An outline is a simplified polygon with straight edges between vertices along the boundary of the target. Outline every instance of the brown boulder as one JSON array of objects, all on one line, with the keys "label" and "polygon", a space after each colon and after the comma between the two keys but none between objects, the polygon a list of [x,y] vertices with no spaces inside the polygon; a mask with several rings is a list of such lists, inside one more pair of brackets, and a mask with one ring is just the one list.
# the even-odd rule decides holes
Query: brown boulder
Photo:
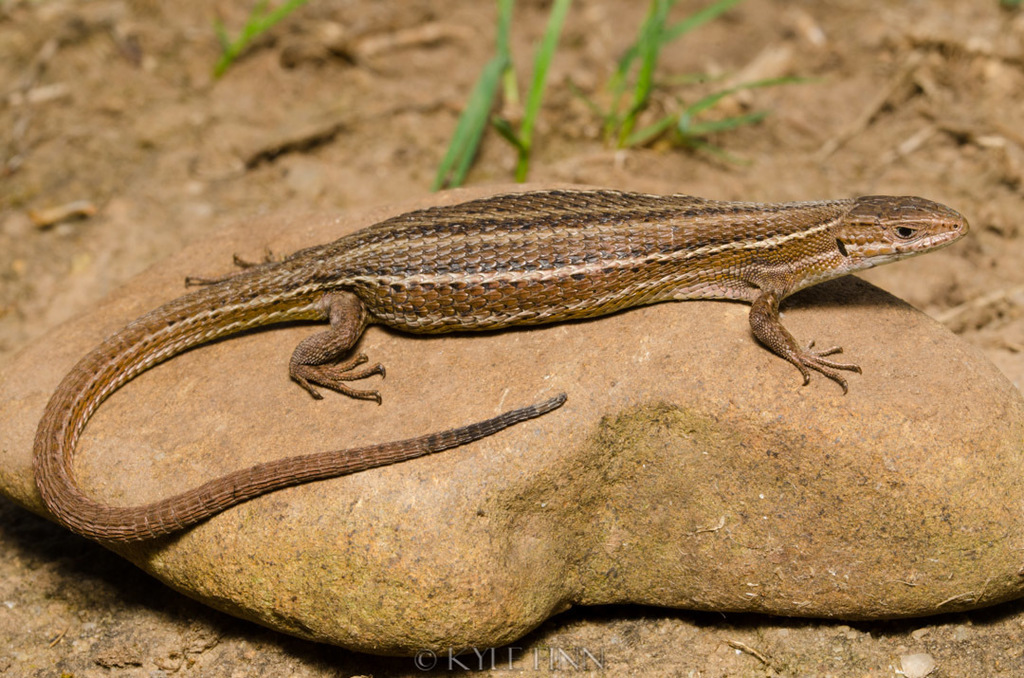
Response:
[{"label": "brown boulder", "polygon": [[[1018,597],[1024,590],[1020,554],[1024,545],[1024,400],[987,360],[938,324],[869,284],[851,278],[809,289],[786,304],[786,324],[799,338],[842,344],[865,373],[851,376],[849,396],[819,374],[804,388],[796,370],[758,345],[750,335],[744,305],[717,301],[662,304],[592,321],[497,333],[415,337],[371,327],[359,346],[388,369],[381,407],[336,396],[315,402],[286,376],[291,349],[314,328],[302,326],[252,333],[184,354],[132,381],[103,405],[85,431],[77,471],[87,493],[120,504],[145,503],[257,461],[406,437],[470,422],[565,391],[570,399],[561,409],[472,445],[412,462],[272,493],[238,507],[172,539],[112,548],[169,585],[215,607],[291,634],[387,655],[508,643],[568,606],[628,602],[697,609],[856,619],[918,615],[967,609]],[[140,277],[105,304],[22,351],[0,368],[0,490],[30,509],[45,514],[31,477],[31,443],[42,408],[63,373],[101,338],[179,292],[184,275],[222,272],[233,253],[257,258],[266,246],[280,253],[321,242],[411,208],[475,197],[475,190],[338,218],[261,218],[189,249]]]}]

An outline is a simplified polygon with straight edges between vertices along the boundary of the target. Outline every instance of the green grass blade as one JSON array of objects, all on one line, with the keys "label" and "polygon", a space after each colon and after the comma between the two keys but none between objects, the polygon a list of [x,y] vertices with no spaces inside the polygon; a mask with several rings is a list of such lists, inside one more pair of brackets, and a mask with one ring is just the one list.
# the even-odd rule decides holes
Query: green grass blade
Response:
[{"label": "green grass blade", "polygon": [[503,138],[521,154],[527,151],[523,145],[521,140],[514,129],[511,124],[507,119],[497,116],[492,116],[491,121],[492,125],[502,138]]},{"label": "green grass blade", "polygon": [[642,29],[638,45],[640,62],[636,85],[633,92],[632,110],[637,110],[647,102],[652,85],[653,73],[660,51],[662,34],[667,13],[673,3],[668,0],[654,0],[652,4],[652,10]]},{"label": "green grass blade", "polygon": [[[615,72],[609,81],[608,88],[612,91],[624,91],[627,78],[633,63],[640,54],[642,38],[638,37],[638,40],[628,47],[626,51],[620,59]],[[641,35],[654,9],[654,4],[656,0],[652,0],[645,22],[641,27]],[[668,5],[669,10],[676,4],[677,0],[669,0]]]},{"label": "green grass blade", "polygon": [[499,55],[492,58],[485,66],[472,92],[458,123],[447,151],[438,168],[431,190],[461,185],[476,154],[480,140],[485,129],[495,96],[498,90],[503,72],[507,65],[507,58]]},{"label": "green grass blade", "polygon": [[716,105],[720,100],[737,92],[743,90],[806,82],[808,79],[795,76],[785,76],[776,78],[764,79],[740,84],[714,93],[687,107],[686,113],[693,116]]},{"label": "green grass blade", "polygon": [[214,18],[213,25],[214,31],[223,54],[230,46],[230,39],[227,34],[226,29],[223,23],[220,19]]},{"label": "green grass blade", "polygon": [[[278,23],[290,14],[308,2],[308,0],[290,0],[268,13],[264,14],[256,20],[256,28],[260,34]],[[265,9],[267,3],[263,2],[261,7]]]},{"label": "green grass blade", "polygon": [[662,118],[654,123],[632,133],[624,142],[624,147],[631,147],[645,144],[664,133],[674,125],[678,123],[679,116],[675,115],[670,115]]},{"label": "green grass blade", "polygon": [[501,85],[502,79],[510,64],[509,37],[514,0],[498,0],[499,13],[496,40],[496,54],[484,67],[471,93],[465,109],[461,115],[446,153],[438,168],[431,190],[461,185],[476,155],[482,135],[486,128],[495,97]]},{"label": "green grass blade", "polygon": [[729,153],[722,148],[709,143],[700,139],[693,138],[686,141],[687,145],[694,149],[709,153],[729,163],[739,165],[749,165],[751,161],[745,158]]},{"label": "green grass blade", "polygon": [[500,56],[510,57],[510,34],[512,17],[514,5],[514,0],[498,0],[498,8],[499,12],[496,36],[496,54]]},{"label": "green grass blade", "polygon": [[663,43],[668,43],[677,39],[681,36],[718,17],[744,0],[718,0],[718,1],[673,25],[664,31],[662,38]]},{"label": "green grass blade", "polygon": [[[616,71],[609,80],[608,89],[612,96],[613,103],[610,111],[603,115],[605,138],[611,138],[614,129],[618,131],[618,143],[620,147],[627,146],[639,139],[648,140],[659,132],[657,128],[660,122],[636,133],[632,132],[637,116],[647,106],[652,86],[652,76],[661,48],[685,34],[718,17],[741,2],[743,0],[720,0],[686,18],[670,26],[666,26],[667,15],[678,0],[652,0],[638,39],[619,60]],[[624,114],[619,114],[630,71],[638,57],[641,61],[630,105]]]},{"label": "green grass blade", "polygon": [[237,58],[247,49],[254,39],[274,26],[309,0],[291,0],[268,13],[265,12],[269,0],[259,0],[254,6],[238,38],[233,41],[228,36],[223,23],[218,20],[214,20],[214,31],[223,50],[214,67],[214,78],[220,78]]},{"label": "green grass blade", "polygon": [[637,43],[638,57],[640,61],[635,86],[634,84],[630,105],[619,127],[619,147],[623,147],[635,124],[637,116],[647,105],[652,87],[654,69],[656,65],[662,44],[662,36],[668,12],[677,0],[652,0],[647,18],[642,26]]},{"label": "green grass blade", "polygon": [[524,182],[528,171],[529,154],[532,147],[532,135],[534,126],[542,101],[547,75],[561,32],[567,14],[572,0],[555,0],[544,35],[535,55],[532,82],[524,110],[524,115],[518,138],[519,159],[517,164],[516,181]]},{"label": "green grass blade", "polygon": [[567,85],[572,95],[580,99],[595,116],[604,119],[606,114],[594,100],[589,97],[572,82],[568,80]]},{"label": "green grass blade", "polygon": [[[624,114],[620,114],[623,98],[626,92],[629,75],[635,61],[649,46],[651,35],[656,32],[654,24],[658,10],[665,0],[651,0],[644,21],[641,25],[636,41],[629,46],[618,62],[616,70],[610,78],[607,87],[612,101],[609,111],[601,117],[604,119],[604,138],[609,141],[617,129],[619,133],[618,144],[621,148],[623,138],[629,134],[622,134],[622,127],[632,111],[632,107]],[[678,0],[667,0],[666,13]]]},{"label": "green grass blade", "polygon": [[678,117],[676,130],[683,144],[690,147],[709,151],[732,162],[746,162],[700,139],[701,137],[718,132],[731,130],[745,125],[756,124],[769,115],[769,111],[759,111],[730,117],[716,121],[698,122],[694,121],[698,114],[714,106],[725,97],[743,90],[803,82],[808,80],[804,78],[788,76],[743,83],[711,94],[686,108]]},{"label": "green grass blade", "polygon": [[688,117],[680,116],[677,130],[686,137],[699,137],[714,133],[731,130],[745,125],[756,124],[769,115],[769,111],[758,111],[726,118],[720,120],[697,123],[692,123]]}]

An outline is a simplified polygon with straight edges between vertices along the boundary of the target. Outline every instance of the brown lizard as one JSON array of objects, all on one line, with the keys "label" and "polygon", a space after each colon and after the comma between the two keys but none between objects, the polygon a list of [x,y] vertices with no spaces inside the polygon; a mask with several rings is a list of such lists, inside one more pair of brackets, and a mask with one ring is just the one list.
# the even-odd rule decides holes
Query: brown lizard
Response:
[{"label": "brown lizard", "polygon": [[114,541],[141,540],[174,533],[248,499],[287,486],[373,468],[465,444],[560,407],[564,395],[472,425],[404,441],[282,459],[228,474],[187,492],[143,506],[119,507],[96,502],[79,489],[73,471],[75,448],[88,419],[107,396],[141,372],[191,347],[267,324],[301,320],[330,320],[330,328],[299,343],[290,361],[290,375],[317,399],[319,385],[355,398],[381,401],[377,391],[353,389],[347,382],[385,373],[382,365],[364,366],[365,355],[349,355],[367,325],[375,323],[418,334],[493,329],[594,317],[637,306],[670,300],[725,299],[751,303],[750,325],[757,340],[798,368],[807,384],[812,369],[848,388],[839,370],[860,371],[860,367],[828,358],[842,350],[802,348],[779,321],[779,304],[786,296],[816,283],[946,246],[968,233],[968,222],[954,210],[922,198],[873,196],[839,200],[774,204],[712,201],[683,195],[660,196],[602,190],[521,192],[403,214],[324,245],[304,249],[283,260],[257,265],[209,284],[143,316],[98,346],[69,372],[50,399],[37,431],[34,449],[35,482],[48,508],[63,525],[90,538]]}]

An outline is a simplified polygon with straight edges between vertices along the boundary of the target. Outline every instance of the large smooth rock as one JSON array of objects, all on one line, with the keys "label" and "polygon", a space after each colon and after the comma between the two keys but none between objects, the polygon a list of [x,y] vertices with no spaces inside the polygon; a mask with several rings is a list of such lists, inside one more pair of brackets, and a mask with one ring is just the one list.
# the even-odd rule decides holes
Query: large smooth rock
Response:
[{"label": "large smooth rock", "polygon": [[[786,324],[800,339],[842,344],[865,373],[851,376],[849,396],[820,375],[804,388],[795,369],[754,342],[742,304],[717,302],[663,304],[597,320],[518,331],[425,338],[372,328],[360,348],[388,368],[383,407],[338,396],[315,402],[286,376],[291,348],[315,328],[300,326],[249,334],[182,355],[131,382],[98,410],[81,446],[79,474],[88,493],[121,504],[148,502],[257,461],[415,435],[477,420],[563,391],[570,397],[562,409],[475,444],[396,466],[281,491],[235,508],[175,538],[114,549],[172,587],[220,609],[296,635],[386,655],[511,642],[551,615],[574,605],[632,602],[698,609],[857,619],[929,614],[974,608],[1022,595],[1024,541],[1024,404],[1019,393],[979,354],[929,318],[864,282],[848,278],[799,295],[786,306]],[[334,218],[277,217],[246,224],[190,249],[140,277],[106,303],[8,359],[0,374],[0,484],[5,493],[32,510],[44,512],[31,477],[31,441],[43,406],[63,373],[103,336],[181,291],[184,275],[225,272],[233,252],[256,259],[267,246],[280,253],[328,240],[407,209],[480,195],[477,191],[435,196],[419,202]]]}]

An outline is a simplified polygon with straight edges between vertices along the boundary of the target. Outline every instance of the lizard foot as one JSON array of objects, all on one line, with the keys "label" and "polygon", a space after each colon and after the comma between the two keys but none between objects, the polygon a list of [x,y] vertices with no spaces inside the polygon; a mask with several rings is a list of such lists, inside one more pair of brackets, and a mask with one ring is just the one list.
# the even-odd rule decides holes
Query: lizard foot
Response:
[{"label": "lizard foot", "polygon": [[188,287],[213,285],[233,278],[245,271],[265,265],[279,263],[282,259],[275,257],[270,249],[266,249],[262,261],[252,261],[244,259],[237,254],[233,255],[233,264],[241,270],[221,276],[213,278],[207,277],[187,276],[185,280],[185,286]]},{"label": "lizard foot", "polygon": [[373,400],[379,405],[382,401],[379,391],[371,390],[355,389],[349,386],[345,382],[363,379],[375,375],[385,376],[385,367],[379,363],[372,366],[357,370],[355,368],[367,362],[368,358],[365,354],[360,354],[344,362],[328,365],[316,365],[294,364],[290,366],[290,376],[316,399],[323,399],[316,386],[321,386],[356,399]]},{"label": "lizard foot", "polygon": [[825,357],[841,353],[843,348],[836,346],[827,349],[815,350],[813,340],[804,351],[793,356],[790,360],[800,371],[804,379],[804,386],[810,382],[810,371],[814,370],[835,381],[842,387],[844,395],[848,392],[848,385],[846,379],[836,370],[845,370],[858,373],[862,372],[860,366],[852,363],[843,363],[827,359]]}]

